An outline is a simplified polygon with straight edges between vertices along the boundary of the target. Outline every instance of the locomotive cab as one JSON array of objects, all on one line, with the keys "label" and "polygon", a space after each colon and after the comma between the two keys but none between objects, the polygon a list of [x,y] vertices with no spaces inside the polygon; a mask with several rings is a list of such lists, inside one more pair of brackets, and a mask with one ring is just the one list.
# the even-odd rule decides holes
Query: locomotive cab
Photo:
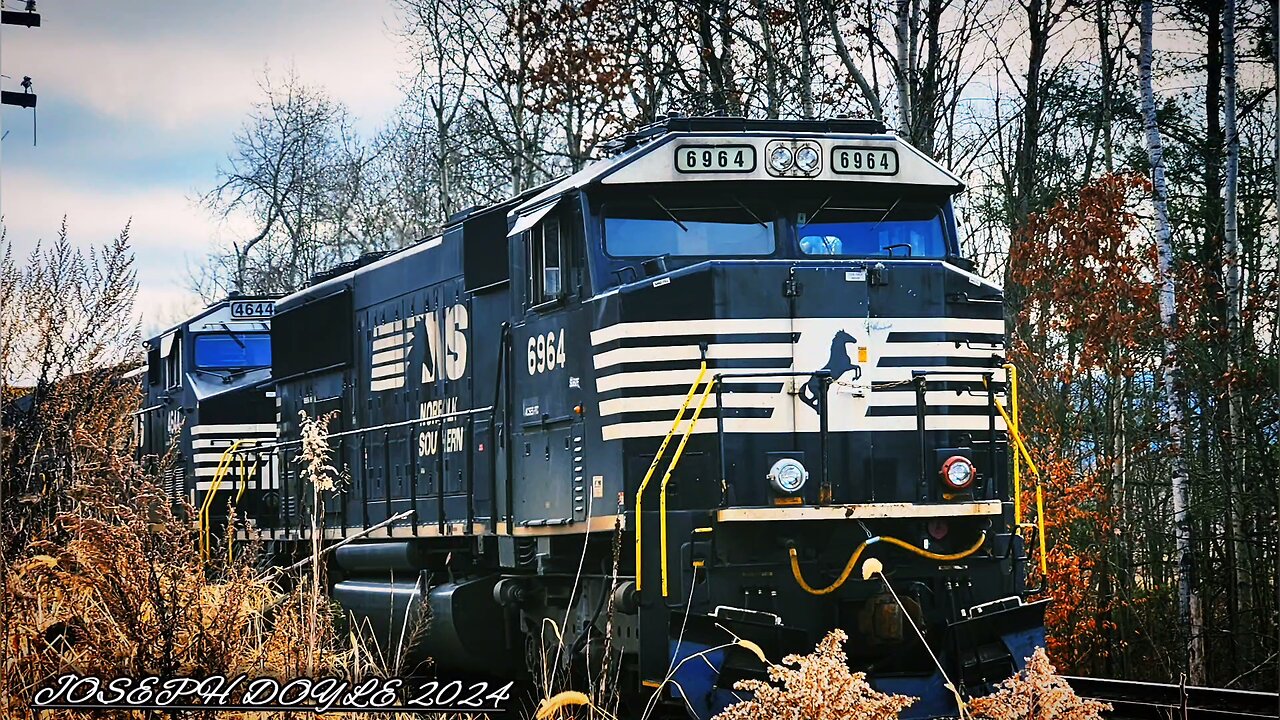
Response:
[{"label": "locomotive cab", "polygon": [[[852,662],[875,670],[881,687],[926,696],[920,714],[945,704],[935,666],[910,626],[919,625],[936,654],[950,654],[953,674],[978,687],[1006,676],[1042,641],[1042,605],[1024,605],[1023,540],[1010,529],[1007,429],[995,405],[1007,403],[1002,294],[961,256],[951,197],[963,187],[957,179],[896,137],[849,128],[849,134],[672,132],[554,186],[513,211],[511,256],[525,260],[515,283],[514,345],[527,359],[511,386],[520,404],[525,453],[516,460],[518,476],[569,476],[571,487],[533,490],[533,523],[592,523],[600,503],[615,504],[635,531],[641,683],[658,683],[672,664],[724,641],[723,624],[780,655],[812,647],[824,626],[846,628]],[[700,669],[678,677],[689,701],[709,714],[726,702],[741,659],[719,651],[713,679]],[[895,600],[877,579],[861,580],[844,565],[861,555],[878,558],[901,583]],[[671,641],[672,623],[699,615],[689,607],[706,609],[681,642]],[[530,454],[527,447],[557,447],[564,435],[564,459]],[[574,355],[586,335],[591,355]],[[783,560],[762,568],[760,558]]]}]

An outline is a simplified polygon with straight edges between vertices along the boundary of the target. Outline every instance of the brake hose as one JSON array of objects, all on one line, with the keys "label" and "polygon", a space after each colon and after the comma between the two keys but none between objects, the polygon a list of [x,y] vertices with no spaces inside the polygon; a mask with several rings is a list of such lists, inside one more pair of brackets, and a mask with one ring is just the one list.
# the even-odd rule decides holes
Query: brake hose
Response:
[{"label": "brake hose", "polygon": [[830,585],[824,588],[814,588],[807,583],[803,577],[796,548],[793,546],[789,548],[790,563],[793,576],[802,589],[813,595],[826,595],[838,589],[846,582],[867,546],[880,542],[884,542],[902,548],[927,559],[943,562],[961,560],[975,553],[986,543],[986,533],[982,532],[976,542],[969,548],[960,552],[948,554],[933,553],[891,536],[876,536],[863,541],[853,552],[838,578]]}]

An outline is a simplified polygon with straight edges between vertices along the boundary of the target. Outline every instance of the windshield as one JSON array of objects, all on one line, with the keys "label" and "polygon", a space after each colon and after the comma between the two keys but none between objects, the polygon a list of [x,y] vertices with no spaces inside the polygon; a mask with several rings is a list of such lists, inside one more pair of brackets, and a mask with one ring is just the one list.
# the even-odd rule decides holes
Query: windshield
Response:
[{"label": "windshield", "polygon": [[910,257],[941,258],[946,256],[946,238],[942,215],[936,206],[903,204],[884,208],[835,208],[820,206],[806,215],[801,213],[798,224],[799,249],[807,255]]},{"label": "windshield", "polygon": [[613,257],[650,258],[662,256],[734,257],[772,255],[775,247],[774,211],[761,206],[753,207],[730,198],[707,201],[693,201],[676,198],[651,196],[646,198],[608,203],[603,207],[605,251]]},{"label": "windshield", "polygon": [[271,366],[271,350],[269,333],[205,333],[194,336],[194,352],[195,366],[200,369],[212,370],[219,369],[242,369]]}]

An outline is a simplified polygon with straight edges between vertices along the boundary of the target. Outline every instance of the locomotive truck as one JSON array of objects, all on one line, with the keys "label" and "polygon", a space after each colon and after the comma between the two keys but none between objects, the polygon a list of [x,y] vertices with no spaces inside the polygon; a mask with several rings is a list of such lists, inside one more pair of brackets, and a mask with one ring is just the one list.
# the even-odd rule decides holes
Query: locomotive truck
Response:
[{"label": "locomotive truck", "polygon": [[[907,718],[954,714],[948,680],[964,692],[981,693],[1019,668],[1043,638],[1043,602],[1027,602],[1027,553],[1010,465],[1011,370],[1006,363],[1002,289],[979,276],[961,252],[952,201],[962,181],[876,122],[849,118],[791,121],[671,117],[613,141],[606,157],[577,172],[503,202],[459,212],[437,235],[399,251],[350,264],[275,302],[270,331],[271,387],[278,406],[277,441],[233,451],[264,470],[263,495],[246,514],[278,552],[310,542],[310,491],[298,474],[299,416],[337,412],[328,436],[347,483],[322,501],[324,540],[348,543],[332,552],[332,596],[395,651],[434,659],[437,670],[520,678],[553,661],[581,679],[612,667],[626,697],[658,699],[705,719],[735,700],[734,680],[764,676],[760,659],[730,640],[749,638],[772,660],[810,649],[833,627],[845,630],[851,667],[867,671],[878,689],[920,696]],[[431,617],[424,634],[404,631],[420,614]]]}]

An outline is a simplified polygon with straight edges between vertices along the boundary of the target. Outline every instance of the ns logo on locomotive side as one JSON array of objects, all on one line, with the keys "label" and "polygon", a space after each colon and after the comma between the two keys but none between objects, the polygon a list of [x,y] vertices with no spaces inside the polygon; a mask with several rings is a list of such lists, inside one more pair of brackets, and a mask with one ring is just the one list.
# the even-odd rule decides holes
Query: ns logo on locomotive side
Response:
[{"label": "ns logo on locomotive side", "polygon": [[[272,384],[278,405],[278,441],[236,449],[266,469],[265,497],[245,512],[282,552],[309,538],[309,493],[297,477],[298,414],[340,411],[330,441],[351,482],[325,501],[324,536],[334,542],[413,511],[333,553],[333,596],[395,648],[404,622],[429,609],[431,622],[411,653],[432,657],[440,670],[527,678],[547,648],[579,678],[597,672],[608,631],[624,693],[642,698],[679,664],[663,695],[705,719],[733,700],[732,682],[763,674],[758,657],[731,646],[679,666],[680,660],[738,637],[752,639],[773,659],[810,648],[833,627],[848,632],[850,662],[885,690],[922,696],[907,716],[949,714],[953,697],[910,623],[918,625],[951,679],[973,694],[1010,675],[1043,639],[1043,604],[1024,602],[1026,553],[1013,519],[1006,427],[995,407],[1007,394],[1001,290],[976,275],[959,250],[951,199],[963,184],[929,158],[869,120],[751,121],[729,118],[672,118],[617,141],[610,158],[509,201],[459,213],[437,238],[334,271],[276,303],[272,324]],[[874,557],[881,562],[902,603],[855,564]],[[569,620],[557,640],[544,620]]]}]

